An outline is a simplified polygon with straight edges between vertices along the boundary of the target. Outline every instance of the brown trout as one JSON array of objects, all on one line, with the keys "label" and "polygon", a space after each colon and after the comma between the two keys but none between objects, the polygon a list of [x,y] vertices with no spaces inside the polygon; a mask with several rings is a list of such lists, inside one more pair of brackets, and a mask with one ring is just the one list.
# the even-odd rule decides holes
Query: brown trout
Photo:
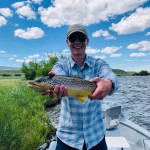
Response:
[{"label": "brown trout", "polygon": [[68,96],[75,97],[76,97],[79,102],[84,102],[84,100],[88,99],[88,95],[92,94],[93,92],[96,88],[97,87],[96,84],[87,80],[85,80],[79,77],[69,77],[57,75],[56,75],[52,77],[50,77],[48,76],[39,78],[29,82],[29,87],[36,90],[40,91],[45,90],[53,90],[55,85],[64,85],[68,90]]}]

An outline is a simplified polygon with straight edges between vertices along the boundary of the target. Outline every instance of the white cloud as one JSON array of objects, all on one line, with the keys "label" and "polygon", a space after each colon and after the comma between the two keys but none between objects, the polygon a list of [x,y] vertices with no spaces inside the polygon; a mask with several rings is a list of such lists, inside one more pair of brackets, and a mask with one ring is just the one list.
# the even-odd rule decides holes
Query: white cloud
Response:
[{"label": "white cloud", "polygon": [[23,2],[17,2],[12,4],[11,6],[14,8],[18,8],[24,6],[25,2],[26,1],[21,1]]},{"label": "white cloud", "polygon": [[70,52],[70,50],[69,49],[66,49],[62,50],[62,52]]},{"label": "white cloud", "polygon": [[42,38],[44,35],[44,31],[41,29],[37,27],[33,27],[29,28],[25,29],[27,30],[18,29],[14,31],[14,35],[21,38],[28,39],[28,40],[31,39],[35,39]]},{"label": "white cloud", "polygon": [[69,49],[65,49],[64,50],[63,49],[61,53],[63,56],[70,55],[71,54]]},{"label": "white cloud", "polygon": [[13,54],[12,57],[17,57],[17,55],[15,54]]},{"label": "white cloud", "polygon": [[27,57],[31,59],[35,58],[39,58],[41,56],[39,54],[33,54],[35,55],[30,55]]},{"label": "white cloud", "polygon": [[2,50],[1,49],[0,54],[5,54],[7,52]]},{"label": "white cloud", "polygon": [[128,49],[136,49],[142,51],[150,51],[150,41],[140,41],[142,42],[134,43],[133,43],[127,46]]},{"label": "white cloud", "polygon": [[60,55],[60,53],[52,52],[47,52],[49,53],[45,53],[46,58],[48,54],[48,56],[50,56],[55,57],[55,56],[59,57]]},{"label": "white cloud", "polygon": [[135,13],[131,14],[130,16],[126,18],[122,18],[120,22],[116,24],[113,23],[111,27],[109,28],[112,30],[118,33],[119,34],[129,34],[143,31],[148,28],[150,27],[150,18],[149,16],[150,12],[150,8],[146,7],[148,8],[138,8]]},{"label": "white cloud", "polygon": [[150,36],[150,32],[148,32],[144,35],[149,36]]},{"label": "white cloud", "polygon": [[16,58],[11,58],[13,57],[9,58],[9,60],[14,60]]},{"label": "white cloud", "polygon": [[131,52],[130,57],[143,57],[148,55],[144,53],[143,53],[132,53]]},{"label": "white cloud", "polygon": [[126,59],[122,61],[129,62],[137,62],[138,60],[129,59]]},{"label": "white cloud", "polygon": [[13,13],[12,12],[9,8],[0,8],[0,14],[4,16],[5,17],[12,17]]},{"label": "white cloud", "polygon": [[27,6],[24,6],[17,8],[16,12],[19,16],[21,18],[27,17],[27,19],[36,19],[36,14],[31,8],[29,5],[25,5]]},{"label": "white cloud", "polygon": [[0,27],[6,25],[7,24],[7,20],[2,16],[0,16]]},{"label": "white cloud", "polygon": [[112,54],[116,52],[123,47],[119,46],[121,47],[108,47],[110,46],[103,48],[101,51],[101,53],[108,54]]},{"label": "white cloud", "polygon": [[95,54],[100,52],[100,49],[96,49],[89,47],[87,47],[86,52],[88,54]]},{"label": "white cloud", "polygon": [[22,62],[20,63],[26,62],[22,59],[16,59],[16,62]]},{"label": "white cloud", "polygon": [[107,57],[104,55],[97,55],[93,57],[97,59],[99,59],[97,58],[104,59]]},{"label": "white cloud", "polygon": [[21,63],[28,63],[34,60],[28,59],[16,59],[16,62]]},{"label": "white cloud", "polygon": [[111,54],[110,57],[119,57],[123,54],[119,53],[115,53],[117,54]]},{"label": "white cloud", "polygon": [[43,0],[32,0],[33,3],[37,4],[41,4]]},{"label": "white cloud", "polygon": [[71,0],[54,0],[53,2],[53,6],[51,6],[47,8],[40,7],[38,10],[41,16],[41,21],[45,24],[50,27],[59,27],[65,24],[72,24],[77,23],[85,25],[88,25],[101,22],[102,21],[106,21],[111,17],[113,17],[117,15],[125,13],[138,7],[144,3],[148,1],[149,0],[126,0],[122,1],[114,0],[110,1],[102,0],[75,0],[77,1]]},{"label": "white cloud", "polygon": [[15,27],[18,27],[19,25],[20,24],[15,24]]},{"label": "white cloud", "polygon": [[104,37],[106,39],[116,39],[114,36],[110,35],[108,31],[102,30],[99,30],[95,31],[93,34],[92,32],[92,37]]}]

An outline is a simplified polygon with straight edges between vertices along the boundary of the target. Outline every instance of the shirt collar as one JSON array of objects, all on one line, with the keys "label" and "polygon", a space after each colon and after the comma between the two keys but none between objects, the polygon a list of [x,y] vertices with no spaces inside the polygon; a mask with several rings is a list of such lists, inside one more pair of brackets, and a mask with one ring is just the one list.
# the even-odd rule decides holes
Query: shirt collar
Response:
[{"label": "shirt collar", "polygon": [[[88,66],[92,65],[90,63],[89,56],[88,58],[87,54],[83,65],[84,67],[86,63],[87,67]],[[73,61],[72,57],[68,58],[70,59],[71,67],[75,67],[73,66],[77,65],[75,61],[74,63],[74,59]]]}]

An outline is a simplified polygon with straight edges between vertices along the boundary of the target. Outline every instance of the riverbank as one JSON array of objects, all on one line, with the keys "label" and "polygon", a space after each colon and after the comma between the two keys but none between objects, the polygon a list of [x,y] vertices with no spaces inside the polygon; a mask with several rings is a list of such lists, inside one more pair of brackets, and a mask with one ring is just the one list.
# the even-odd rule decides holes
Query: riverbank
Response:
[{"label": "riverbank", "polygon": [[55,131],[51,124],[47,115],[46,115],[44,107],[45,97],[38,93],[30,89],[26,86],[27,82],[20,79],[0,79],[0,148],[1,150],[6,149],[16,150],[17,149],[27,150],[28,149],[35,149],[45,141],[50,138],[51,138]]}]

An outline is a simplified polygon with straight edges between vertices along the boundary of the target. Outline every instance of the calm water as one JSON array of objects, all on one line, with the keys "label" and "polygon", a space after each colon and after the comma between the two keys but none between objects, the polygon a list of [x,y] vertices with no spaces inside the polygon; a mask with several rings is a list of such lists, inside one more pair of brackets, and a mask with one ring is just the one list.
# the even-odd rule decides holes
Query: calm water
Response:
[{"label": "calm water", "polygon": [[119,77],[120,87],[116,93],[111,96],[108,97],[103,101],[106,102],[106,103],[111,101],[113,105],[114,102],[118,104],[116,105],[121,105],[122,107],[123,114],[129,119],[135,123],[136,123],[149,131],[150,131],[150,76],[127,76],[125,77]]}]

